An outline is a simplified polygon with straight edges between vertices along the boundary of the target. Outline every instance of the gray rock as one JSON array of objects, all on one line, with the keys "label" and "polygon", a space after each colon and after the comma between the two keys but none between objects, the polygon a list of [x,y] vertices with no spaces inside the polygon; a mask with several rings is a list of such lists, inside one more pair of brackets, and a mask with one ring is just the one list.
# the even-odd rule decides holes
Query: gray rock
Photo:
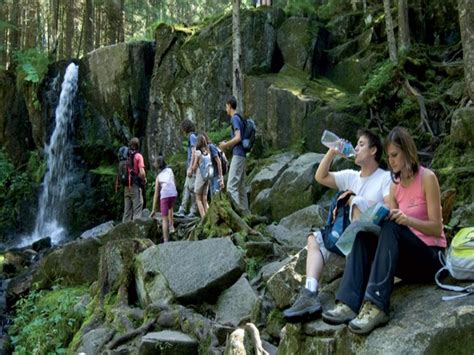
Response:
[{"label": "gray rock", "polygon": [[142,337],[139,347],[138,354],[141,355],[170,354],[181,354],[185,355],[190,354],[198,354],[198,342],[186,334],[182,333],[183,332],[164,330],[166,331],[154,332],[149,333]]},{"label": "gray rock", "polygon": [[291,231],[283,226],[274,224],[267,226],[267,230],[278,243],[284,247],[284,249],[291,253],[291,252],[295,252],[305,247],[307,243],[307,237],[309,233],[302,230]]},{"label": "gray rock", "polygon": [[[152,42],[121,43],[97,49],[91,52],[86,56],[85,61],[88,69],[87,74],[88,78],[87,97],[91,103],[90,107],[96,109],[106,121],[109,127],[114,127],[121,137],[127,140],[131,138],[131,129],[138,136],[144,135],[145,125],[148,109],[148,102],[151,74],[153,64],[154,50]],[[90,141],[99,140],[103,142],[111,142],[110,129],[97,126],[96,122],[85,122],[84,129],[88,131],[83,134]]]},{"label": "gray rock", "polygon": [[242,319],[249,318],[252,310],[257,300],[257,296],[253,290],[245,277],[241,277],[237,282],[219,296],[216,312],[217,321],[223,324],[228,324],[237,327]]},{"label": "gray rock", "polygon": [[82,336],[81,342],[75,353],[79,354],[82,353],[89,355],[90,354],[99,354],[103,348],[111,339],[114,333],[114,331],[110,329],[103,327],[99,327],[101,328],[94,329],[88,332]]},{"label": "gray rock", "polygon": [[303,275],[295,271],[297,262],[296,258],[291,258],[289,262],[278,270],[276,273],[271,276],[267,283],[267,290],[275,301],[277,307],[281,309],[285,308],[290,305],[294,295],[302,284],[303,280]]},{"label": "gray rock", "polygon": [[297,211],[286,217],[282,219],[279,224],[283,227],[293,232],[296,231],[302,231],[307,234],[311,231],[323,227],[325,222],[326,216],[326,211],[318,205],[312,205]]},{"label": "gray rock", "polygon": [[250,208],[252,212],[252,213],[263,216],[271,216],[270,195],[271,190],[272,189],[268,188],[259,192],[257,196],[251,201]]},{"label": "gray rock", "polygon": [[108,221],[82,233],[79,237],[83,239],[94,238],[99,238],[108,233],[114,226],[114,221]]},{"label": "gray rock", "polygon": [[251,197],[253,198],[259,194],[263,190],[272,186],[278,178],[283,170],[287,168],[289,162],[295,158],[295,153],[290,152],[286,152],[272,157],[272,162],[268,165],[261,169],[253,178],[250,182],[251,190]]},{"label": "gray rock", "polygon": [[282,52],[283,58],[285,63],[308,73],[308,78],[312,73],[312,67],[314,48],[318,35],[319,29],[316,22],[310,18],[294,17],[289,17],[282,25],[279,29],[277,35],[277,43]]},{"label": "gray rock", "polygon": [[261,258],[266,259],[264,258],[272,257],[274,254],[274,244],[271,242],[246,242],[245,245],[246,253],[246,257],[254,257]]},{"label": "gray rock", "polygon": [[391,319],[387,325],[375,330],[367,336],[363,337],[353,334],[344,326],[333,327],[326,325],[320,320],[303,325],[287,325],[278,349],[278,354],[343,353],[398,354],[416,353],[468,353],[474,346],[474,341],[471,335],[474,329],[474,301],[472,297],[446,302],[441,301],[441,297],[445,292],[436,288],[432,285],[405,285],[401,283],[395,286],[391,301]]},{"label": "gray rock", "polygon": [[322,154],[310,153],[306,153],[290,163],[287,169],[281,175],[274,185],[270,193],[270,201],[272,212],[272,216],[276,221],[298,210],[311,205],[322,193],[322,189],[321,185],[317,184],[314,179],[314,175],[317,166],[320,162],[323,156]]},{"label": "gray rock", "polygon": [[221,291],[234,283],[243,272],[244,264],[241,253],[234,245],[229,238],[216,238],[207,240],[187,242],[188,241],[166,243],[151,247],[139,255],[137,262],[142,264],[145,271],[145,277],[154,278],[158,273],[164,276],[177,299],[184,303],[191,302],[201,302],[217,296]]}]

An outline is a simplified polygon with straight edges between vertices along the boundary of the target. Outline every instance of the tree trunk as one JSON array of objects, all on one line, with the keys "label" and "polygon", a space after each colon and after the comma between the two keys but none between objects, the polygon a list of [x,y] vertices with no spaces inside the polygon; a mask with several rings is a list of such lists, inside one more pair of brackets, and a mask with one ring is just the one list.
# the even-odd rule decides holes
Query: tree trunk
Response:
[{"label": "tree trunk", "polygon": [[25,21],[24,32],[25,30],[24,41],[24,48],[36,48],[37,29],[36,18],[35,14],[37,10],[36,4],[36,0],[28,0],[24,5]]},{"label": "tree trunk", "polygon": [[114,0],[106,0],[104,4],[105,6],[105,11],[107,19],[107,34],[108,44],[113,44],[117,43],[120,38],[121,27],[122,11],[122,1],[118,2]]},{"label": "tree trunk", "polygon": [[[7,29],[4,27],[0,27],[0,69],[6,67],[7,65]],[[0,0],[0,18],[3,19],[7,19],[7,6],[5,2],[5,0]]]},{"label": "tree trunk", "polygon": [[402,52],[409,50],[410,46],[410,36],[408,16],[408,5],[407,0],[398,0],[398,15],[399,37],[399,50]]},{"label": "tree trunk", "polygon": [[463,56],[467,88],[470,99],[474,102],[474,8],[472,0],[458,0],[458,4],[459,18],[462,42],[463,50]]},{"label": "tree trunk", "polygon": [[233,34],[232,38],[233,50],[233,88],[232,86],[233,94],[237,100],[237,111],[244,113],[243,96],[243,78],[241,69],[242,49],[241,44],[240,21],[240,0],[233,0],[233,5],[232,28]]},{"label": "tree trunk", "polygon": [[102,20],[102,12],[101,5],[98,5],[95,10],[95,44],[94,48],[98,48],[101,46],[101,42]]},{"label": "tree trunk", "polygon": [[66,12],[65,15],[66,19],[65,28],[65,32],[64,37],[65,45],[64,58],[68,58],[72,57],[73,53],[72,49],[72,45],[74,33],[74,0],[68,0],[65,5],[64,11]]},{"label": "tree trunk", "polygon": [[94,49],[94,7],[93,0],[86,0],[85,4],[84,15],[84,38],[83,36],[84,49],[83,53],[85,55],[90,52]]},{"label": "tree trunk", "polygon": [[14,1],[11,8],[10,19],[10,23],[15,27],[10,27],[8,33],[9,31],[9,36],[10,48],[9,52],[10,58],[9,60],[10,64],[14,63],[13,59],[13,55],[15,51],[20,49],[20,41],[21,37],[20,26],[20,5],[19,1]]},{"label": "tree trunk", "polygon": [[393,23],[392,19],[391,12],[390,0],[383,0],[385,16],[386,24],[387,39],[388,43],[390,60],[394,63],[398,62],[397,61],[397,54],[396,43],[395,39]]}]

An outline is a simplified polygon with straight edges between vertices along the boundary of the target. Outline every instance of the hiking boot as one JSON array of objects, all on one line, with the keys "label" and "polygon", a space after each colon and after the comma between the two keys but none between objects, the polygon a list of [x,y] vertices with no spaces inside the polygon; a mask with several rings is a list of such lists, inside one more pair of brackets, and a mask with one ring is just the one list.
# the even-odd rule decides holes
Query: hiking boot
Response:
[{"label": "hiking boot", "polygon": [[181,206],[178,211],[178,212],[175,213],[175,216],[178,217],[185,217],[185,211]]},{"label": "hiking boot", "polygon": [[348,306],[341,302],[340,302],[331,310],[324,312],[322,315],[323,320],[327,323],[333,325],[337,325],[349,322],[357,316],[357,314],[351,310]]},{"label": "hiking boot", "polygon": [[283,312],[284,317],[288,320],[296,318],[299,318],[321,313],[322,309],[319,297],[317,292],[312,292],[305,288],[301,288],[301,289],[297,298],[293,305],[288,309]]},{"label": "hiking boot", "polygon": [[387,315],[375,305],[367,301],[366,301],[363,306],[357,317],[349,323],[349,327],[350,331],[357,334],[364,335],[369,333],[375,328],[386,324],[389,320],[389,316]]}]

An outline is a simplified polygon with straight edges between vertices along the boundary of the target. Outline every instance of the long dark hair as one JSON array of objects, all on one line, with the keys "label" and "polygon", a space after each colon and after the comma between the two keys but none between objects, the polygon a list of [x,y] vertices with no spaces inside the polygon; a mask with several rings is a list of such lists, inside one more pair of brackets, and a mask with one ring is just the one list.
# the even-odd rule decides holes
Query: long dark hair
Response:
[{"label": "long dark hair", "polygon": [[162,154],[160,153],[156,160],[156,164],[158,169],[158,173],[159,173],[164,170],[167,166],[166,162]]},{"label": "long dark hair", "polygon": [[[416,145],[412,137],[408,131],[404,127],[397,126],[391,130],[384,142],[386,152],[389,145],[391,144],[399,148],[403,153],[405,157],[408,169],[413,176],[418,172],[419,168],[419,162],[418,158]],[[401,169],[398,173],[394,173],[389,162],[389,167],[392,179],[395,182],[399,181],[401,173]]]},{"label": "long dark hair", "polygon": [[202,153],[204,147],[206,153],[209,152],[208,143],[206,138],[203,134],[199,134],[197,138],[196,149],[201,151]]}]

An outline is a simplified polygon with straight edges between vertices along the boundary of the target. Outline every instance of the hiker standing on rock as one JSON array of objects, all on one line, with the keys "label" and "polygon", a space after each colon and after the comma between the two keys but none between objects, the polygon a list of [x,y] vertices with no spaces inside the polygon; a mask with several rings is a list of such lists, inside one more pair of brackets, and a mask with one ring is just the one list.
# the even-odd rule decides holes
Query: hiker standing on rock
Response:
[{"label": "hiker standing on rock", "polygon": [[145,188],[146,180],[145,168],[143,156],[139,152],[139,139],[135,137],[129,141],[129,146],[130,176],[130,181],[129,186],[124,187],[124,212],[122,221],[125,222],[133,220],[141,217],[143,206],[143,189]]},{"label": "hiker standing on rock", "polygon": [[231,127],[232,125],[231,138],[229,141],[223,141],[219,143],[219,148],[224,151],[232,147],[232,157],[228,174],[227,185],[227,190],[236,204],[245,212],[249,212],[247,193],[245,183],[246,171],[246,154],[242,144],[242,140],[244,129],[244,123],[241,117],[237,113],[237,99],[233,96],[229,96],[226,102],[226,112],[229,117],[231,117]]},{"label": "hiker standing on rock", "polygon": [[[350,205],[350,219],[355,220],[369,207],[379,202],[388,204],[389,189],[391,180],[388,172],[379,168],[383,150],[380,138],[369,130],[362,129],[357,132],[358,142],[355,151],[355,164],[361,167],[360,171],[348,169],[337,172],[330,172],[329,169],[333,160],[338,153],[334,148],[329,149],[319,165],[314,178],[318,183],[327,187],[341,191],[347,190],[355,194],[347,201]],[[319,282],[324,266],[331,252],[325,248],[321,231],[316,231],[308,236],[307,246],[306,277],[305,287],[301,289],[297,299],[291,307],[282,313],[288,321],[297,321],[309,316],[315,317],[321,315],[322,309],[318,293]]]}]

